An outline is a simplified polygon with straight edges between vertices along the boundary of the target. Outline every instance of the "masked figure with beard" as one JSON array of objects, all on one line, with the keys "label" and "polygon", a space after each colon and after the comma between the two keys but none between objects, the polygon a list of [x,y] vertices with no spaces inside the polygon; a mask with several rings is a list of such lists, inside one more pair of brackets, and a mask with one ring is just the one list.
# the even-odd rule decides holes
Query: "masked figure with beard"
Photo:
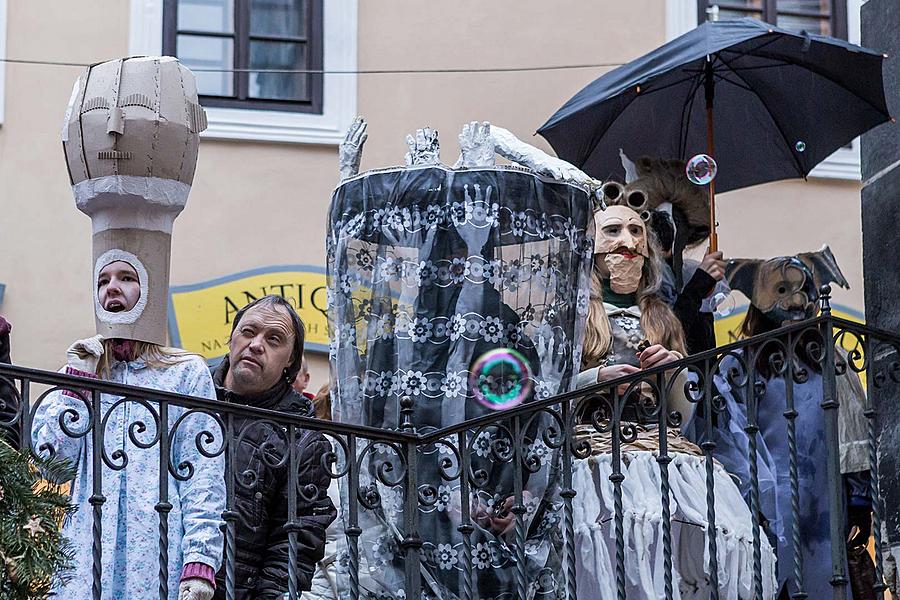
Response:
[{"label": "masked figure with beard", "polygon": [[[596,232],[592,290],[578,387],[584,387],[678,360],[684,351],[684,334],[676,316],[659,296],[661,259],[640,215],[625,205],[614,205],[595,213]],[[636,440],[622,443],[622,456],[626,594],[630,598],[658,598],[664,595],[664,569],[662,513],[657,417],[646,417],[637,404],[657,400],[641,387],[620,400],[625,405],[621,419],[637,429]],[[579,437],[590,444],[591,456],[575,461],[574,472],[577,573],[578,594],[583,598],[615,598],[614,486],[610,479],[613,467],[611,434],[598,432],[591,420],[607,420],[611,390],[604,390],[595,404],[588,406],[578,429]],[[706,598],[710,597],[709,566],[707,560],[705,466],[701,450],[672,428],[668,438],[672,546],[675,592],[679,598]],[[720,595],[731,598],[752,598],[752,524],[749,509],[741,502],[739,491],[725,470],[718,463],[715,467],[715,481]],[[686,423],[694,407],[684,396],[685,374],[668,374],[673,377],[667,410],[680,412]],[[765,540],[761,551],[765,597],[771,597],[774,587],[774,554]]]},{"label": "masked figure with beard", "polygon": [[[747,389],[756,390],[758,436],[757,459],[760,469],[771,473],[773,486],[760,484],[760,507],[771,537],[776,540],[778,555],[778,584],[783,598],[802,590],[811,598],[832,597],[829,516],[829,488],[827,474],[822,364],[811,354],[810,345],[820,339],[815,328],[799,333],[790,365],[793,376],[773,372],[774,344],[762,348],[752,368],[754,384],[742,387],[730,384],[722,375],[715,378],[715,386],[726,402],[725,410],[715,415],[713,434],[716,458],[739,479],[743,496],[750,499],[749,455]],[[764,334],[779,327],[814,317],[818,313],[819,286],[828,283],[849,287],[827,245],[819,251],[764,260],[738,259],[729,261],[725,273],[730,286],[744,293],[751,301],[741,330],[744,337]],[[839,454],[848,518],[848,564],[854,599],[874,598],[874,566],[864,548],[871,532],[867,424],[863,413],[864,391],[857,374],[848,368],[836,376],[836,393],[839,404]],[[797,414],[795,425],[799,487],[799,527],[801,543],[802,583],[793,579],[793,516],[791,510],[790,460],[788,441],[787,398],[790,389]],[[699,410],[688,432],[698,444],[707,441],[706,417]],[[726,357],[719,368],[720,375],[735,369],[743,370],[735,358]],[[838,346],[834,355],[846,363],[847,353]]]}]

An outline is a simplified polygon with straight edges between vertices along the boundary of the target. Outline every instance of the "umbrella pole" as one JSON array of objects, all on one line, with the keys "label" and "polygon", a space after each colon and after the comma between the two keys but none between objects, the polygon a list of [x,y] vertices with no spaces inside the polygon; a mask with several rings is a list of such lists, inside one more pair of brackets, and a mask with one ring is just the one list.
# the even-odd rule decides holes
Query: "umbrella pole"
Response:
[{"label": "umbrella pole", "polygon": [[[707,141],[707,154],[715,160],[713,107],[714,101],[714,88],[715,84],[714,80],[712,62],[712,56],[708,55],[706,60],[704,85],[705,89],[706,109]],[[715,177],[708,183],[710,220],[709,252],[714,252],[718,250],[717,235],[717,228],[715,204]]]}]

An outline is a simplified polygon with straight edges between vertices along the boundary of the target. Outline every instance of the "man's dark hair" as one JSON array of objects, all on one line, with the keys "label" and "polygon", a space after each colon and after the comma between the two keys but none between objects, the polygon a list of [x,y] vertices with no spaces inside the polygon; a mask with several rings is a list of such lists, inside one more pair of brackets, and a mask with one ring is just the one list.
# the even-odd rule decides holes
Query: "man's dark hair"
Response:
[{"label": "man's dark hair", "polygon": [[235,315],[229,340],[235,331],[238,324],[246,312],[253,307],[261,305],[284,309],[291,319],[294,329],[294,346],[290,363],[285,370],[285,378],[289,384],[293,382],[296,376],[300,372],[304,349],[305,335],[305,325],[289,301],[280,296],[271,294],[257,299],[240,309]]}]

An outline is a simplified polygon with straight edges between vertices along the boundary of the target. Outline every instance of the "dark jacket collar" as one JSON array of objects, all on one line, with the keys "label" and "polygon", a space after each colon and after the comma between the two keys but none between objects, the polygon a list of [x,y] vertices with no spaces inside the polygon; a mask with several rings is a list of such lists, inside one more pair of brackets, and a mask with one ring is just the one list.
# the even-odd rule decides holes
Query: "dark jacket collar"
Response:
[{"label": "dark jacket collar", "polygon": [[225,388],[225,378],[229,368],[229,363],[227,355],[212,372],[213,379],[216,390],[217,398],[222,401],[231,402],[264,409],[281,410],[305,416],[311,416],[313,411],[312,404],[308,399],[294,391],[284,379],[280,379],[274,386],[260,394],[247,396],[237,394]]}]

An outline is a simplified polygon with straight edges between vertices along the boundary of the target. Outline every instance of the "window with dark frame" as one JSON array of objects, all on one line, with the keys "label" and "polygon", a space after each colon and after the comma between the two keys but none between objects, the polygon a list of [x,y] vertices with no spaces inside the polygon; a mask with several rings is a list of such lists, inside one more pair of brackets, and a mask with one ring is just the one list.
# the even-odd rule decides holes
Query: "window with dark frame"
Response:
[{"label": "window with dark frame", "polygon": [[322,114],[323,74],[303,71],[321,71],[323,63],[323,0],[164,0],[163,54],[175,56],[195,73],[201,105],[208,107],[219,107],[287,111]]},{"label": "window with dark frame", "polygon": [[748,17],[752,17],[791,30],[804,30],[810,33],[828,35],[846,40],[848,36],[847,27],[847,0],[698,0],[698,23],[707,21],[712,6],[718,6],[718,16],[720,20]]}]

